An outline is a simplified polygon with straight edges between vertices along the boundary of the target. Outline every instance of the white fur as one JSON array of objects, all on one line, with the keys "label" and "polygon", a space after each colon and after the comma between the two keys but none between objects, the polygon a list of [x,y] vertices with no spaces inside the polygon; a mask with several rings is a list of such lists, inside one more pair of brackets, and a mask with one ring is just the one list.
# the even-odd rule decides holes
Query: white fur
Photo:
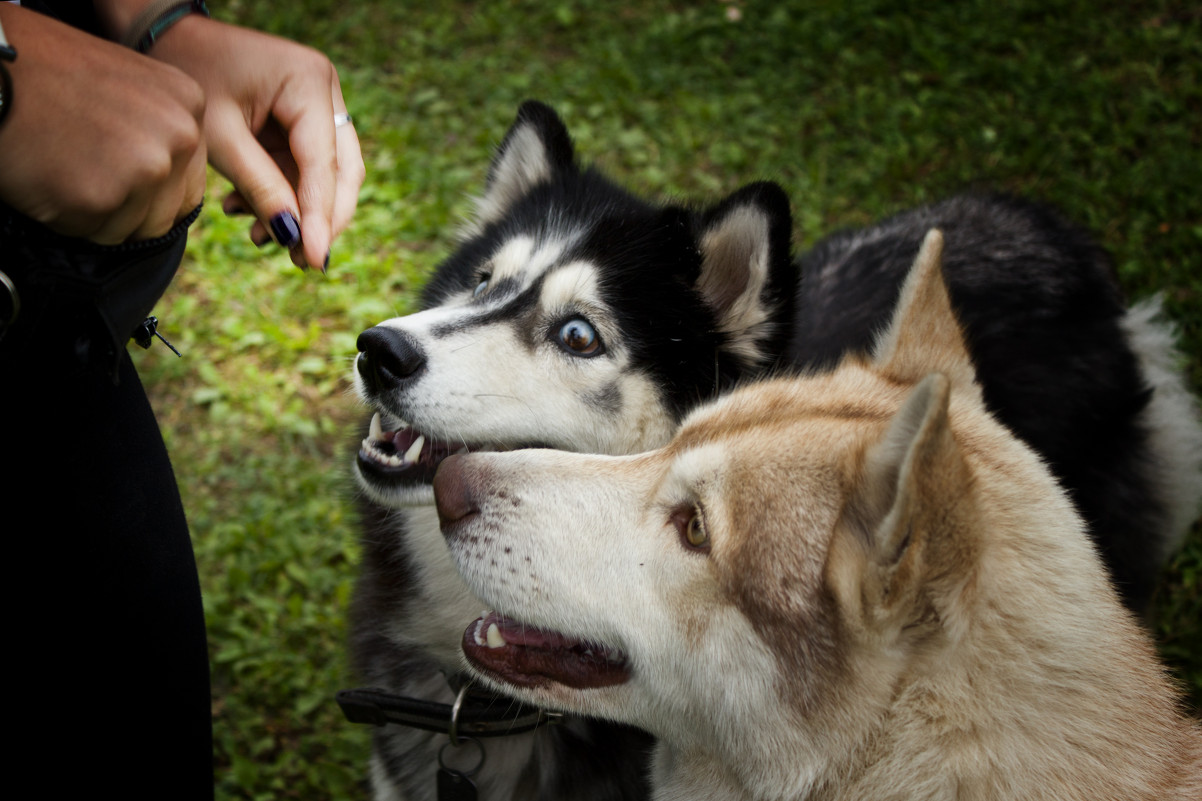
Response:
[{"label": "white fur", "polygon": [[480,230],[489,223],[501,219],[513,205],[534,186],[551,179],[551,168],[544,145],[533,125],[526,124],[512,130],[506,147],[499,155],[498,161],[495,165],[485,195],[477,200],[474,219],[465,235]]},{"label": "white fur", "polygon": [[1145,381],[1153,390],[1153,395],[1141,416],[1150,439],[1149,452],[1159,455],[1160,461],[1152,467],[1158,479],[1152,485],[1162,488],[1170,518],[1164,527],[1171,535],[1164,540],[1165,552],[1159,555],[1164,559],[1174,550],[1198,518],[1202,501],[1202,424],[1197,403],[1185,384],[1181,368],[1184,358],[1176,347],[1176,333],[1173,326],[1162,314],[1162,299],[1157,295],[1133,305],[1124,317],[1122,324],[1133,350],[1139,358]]},{"label": "white fur", "polygon": [[[689,416],[670,446],[650,453],[620,457],[539,451],[471,455],[444,464],[438,490],[469,497],[475,512],[446,529],[455,563],[473,593],[510,618],[624,651],[631,676],[623,683],[580,689],[551,680],[535,683],[477,671],[501,691],[532,703],[639,725],[659,737],[653,771],[656,799],[877,801],[906,798],[1088,801],[1197,798],[1202,792],[1202,731],[1184,719],[1144,632],[1121,605],[1070,501],[1040,459],[986,413],[941,279],[938,236],[928,238],[873,362],[847,361],[836,372],[748,386]],[[683,540],[680,521],[692,514],[703,520],[709,544],[700,551]]]}]

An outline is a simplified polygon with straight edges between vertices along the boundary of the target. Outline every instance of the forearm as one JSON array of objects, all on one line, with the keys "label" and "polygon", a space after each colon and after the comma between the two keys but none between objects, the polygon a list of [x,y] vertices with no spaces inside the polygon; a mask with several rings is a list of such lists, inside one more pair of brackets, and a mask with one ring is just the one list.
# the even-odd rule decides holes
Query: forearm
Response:
[{"label": "forearm", "polygon": [[151,55],[156,55],[160,48],[158,44],[159,37],[177,38],[176,29],[187,29],[197,24],[196,20],[207,17],[208,13],[203,2],[184,0],[97,0],[94,6],[102,33],[112,40]]}]

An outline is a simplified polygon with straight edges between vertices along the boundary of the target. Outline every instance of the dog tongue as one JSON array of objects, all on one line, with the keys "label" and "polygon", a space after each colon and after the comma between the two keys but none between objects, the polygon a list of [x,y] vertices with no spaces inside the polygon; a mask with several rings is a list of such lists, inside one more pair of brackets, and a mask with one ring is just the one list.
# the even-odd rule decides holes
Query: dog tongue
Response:
[{"label": "dog tongue", "polygon": [[555,632],[538,629],[491,612],[469,625],[465,632],[462,645],[465,655],[477,667],[508,683],[520,686],[539,686],[554,682],[578,689],[602,687],[623,683],[630,677],[624,654],[613,649],[583,641]]}]

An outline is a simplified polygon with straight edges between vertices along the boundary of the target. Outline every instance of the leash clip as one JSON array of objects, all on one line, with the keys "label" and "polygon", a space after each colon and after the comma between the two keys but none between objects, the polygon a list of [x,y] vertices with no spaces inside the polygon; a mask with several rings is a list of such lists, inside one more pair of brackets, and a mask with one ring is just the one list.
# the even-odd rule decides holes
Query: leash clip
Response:
[{"label": "leash clip", "polygon": [[140,324],[136,327],[131,336],[136,342],[140,346],[144,349],[148,349],[153,343],[152,337],[156,337],[162,341],[177,357],[182,357],[182,354],[164,337],[157,330],[158,322],[158,318],[154,316],[149,316]]}]

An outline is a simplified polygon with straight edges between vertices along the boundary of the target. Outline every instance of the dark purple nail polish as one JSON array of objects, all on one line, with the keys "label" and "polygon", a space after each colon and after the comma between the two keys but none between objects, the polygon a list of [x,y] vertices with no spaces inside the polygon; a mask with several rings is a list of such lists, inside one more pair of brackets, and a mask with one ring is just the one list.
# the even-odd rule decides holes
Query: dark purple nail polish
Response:
[{"label": "dark purple nail polish", "polygon": [[330,253],[328,250],[320,271],[324,274],[327,273],[330,262]]},{"label": "dark purple nail polish", "polygon": [[301,239],[299,226],[294,216],[290,212],[284,211],[272,217],[269,223],[275,241],[284,248],[290,249],[299,244]]},{"label": "dark purple nail polish", "polygon": [[270,234],[265,232],[257,237],[252,237],[252,243],[257,247],[261,249],[273,241]]}]

